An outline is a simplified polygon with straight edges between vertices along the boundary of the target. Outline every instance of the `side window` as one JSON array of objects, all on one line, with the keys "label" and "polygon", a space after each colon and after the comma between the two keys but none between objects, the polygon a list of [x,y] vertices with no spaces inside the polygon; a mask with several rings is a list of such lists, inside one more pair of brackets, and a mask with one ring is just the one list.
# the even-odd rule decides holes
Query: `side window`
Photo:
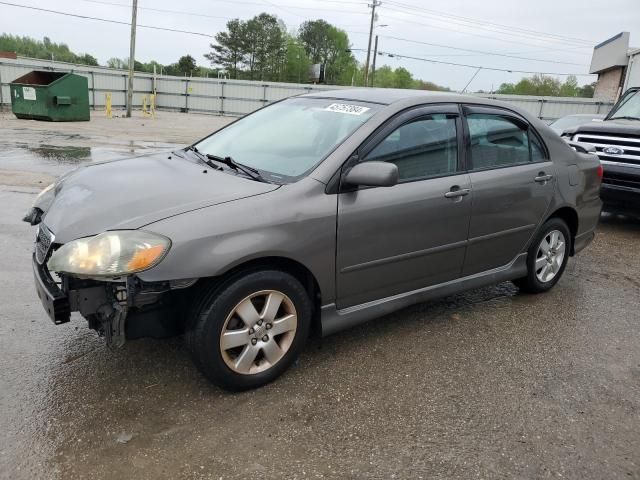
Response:
[{"label": "side window", "polygon": [[531,132],[529,132],[530,143],[531,147],[531,158],[533,162],[538,162],[547,160],[547,156],[543,147],[538,137]]},{"label": "side window", "polygon": [[470,134],[472,166],[473,170],[501,167],[525,163],[530,161],[529,143],[528,132],[514,121],[507,117],[489,114],[472,114],[467,116],[467,122]]},{"label": "side window", "polygon": [[396,129],[381,142],[365,157],[363,161],[380,161],[391,162],[397,165],[401,181],[420,179],[456,173],[457,167],[457,143],[455,118],[449,118],[444,114],[432,115],[403,125]]}]

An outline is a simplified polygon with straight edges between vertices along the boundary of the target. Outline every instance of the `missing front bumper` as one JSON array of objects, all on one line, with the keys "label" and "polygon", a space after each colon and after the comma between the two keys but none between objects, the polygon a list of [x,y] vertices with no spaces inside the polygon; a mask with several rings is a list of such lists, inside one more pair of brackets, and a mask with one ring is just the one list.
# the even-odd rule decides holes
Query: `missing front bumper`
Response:
[{"label": "missing front bumper", "polygon": [[32,263],[36,290],[38,295],[45,310],[52,321],[57,325],[69,322],[70,318],[71,309],[68,297],[62,291],[54,281],[44,266],[37,262],[34,254],[32,259]]}]

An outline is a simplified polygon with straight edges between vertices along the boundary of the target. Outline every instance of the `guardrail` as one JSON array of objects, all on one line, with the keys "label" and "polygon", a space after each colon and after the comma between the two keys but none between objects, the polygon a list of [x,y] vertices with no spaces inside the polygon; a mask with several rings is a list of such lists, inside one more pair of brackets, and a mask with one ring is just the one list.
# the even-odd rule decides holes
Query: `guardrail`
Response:
[{"label": "guardrail", "polygon": [[[156,109],[238,116],[245,115],[268,103],[291,96],[316,91],[348,88],[343,86],[334,86],[251,81],[196,77],[179,77],[136,72],[134,79],[134,106],[141,107],[145,96],[154,92],[155,81]],[[35,69],[71,72],[86,76],[88,80],[90,106],[96,110],[105,108],[105,94],[110,93],[112,109],[125,108],[128,71],[19,57],[18,59],[0,59],[0,105],[10,105],[9,83],[23,74]],[[484,94],[473,94],[481,97],[501,100],[519,107],[544,120],[553,120],[566,115],[578,113],[606,114],[614,103],[599,100],[574,97],[554,97]]]}]

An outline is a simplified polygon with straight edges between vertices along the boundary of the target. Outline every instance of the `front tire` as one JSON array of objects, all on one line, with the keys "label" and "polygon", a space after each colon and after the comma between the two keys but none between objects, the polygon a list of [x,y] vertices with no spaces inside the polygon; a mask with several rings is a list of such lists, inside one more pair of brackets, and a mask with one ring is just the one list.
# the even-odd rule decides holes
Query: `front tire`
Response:
[{"label": "front tire", "polygon": [[541,228],[532,241],[527,254],[527,276],[513,281],[522,291],[530,293],[541,293],[549,290],[558,282],[565,270],[572,247],[572,238],[567,224],[561,218],[550,218]]},{"label": "front tire", "polygon": [[308,336],[312,312],[312,304],[306,290],[296,278],[282,271],[264,270],[235,276],[221,285],[203,292],[193,314],[186,336],[187,344],[197,366],[206,377],[215,384],[229,390],[244,390],[259,387],[276,379],[294,362],[303,348]]}]

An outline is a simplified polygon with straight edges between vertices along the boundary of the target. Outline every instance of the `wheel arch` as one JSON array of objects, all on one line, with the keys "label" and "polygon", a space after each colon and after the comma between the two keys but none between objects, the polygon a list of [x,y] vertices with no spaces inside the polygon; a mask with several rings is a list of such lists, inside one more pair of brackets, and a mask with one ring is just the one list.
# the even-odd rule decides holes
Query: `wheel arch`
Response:
[{"label": "wheel arch", "polygon": [[577,211],[572,207],[568,206],[564,206],[557,209],[547,217],[546,221],[552,218],[558,218],[564,221],[567,225],[571,234],[572,239],[570,255],[573,256],[575,253],[574,247],[575,239],[577,235],[579,224],[579,219]]},{"label": "wheel arch", "polygon": [[310,269],[299,261],[286,257],[274,255],[250,259],[237,264],[215,277],[210,279],[217,284],[221,284],[230,278],[243,275],[252,272],[264,270],[277,270],[290,274],[302,284],[308,294],[313,306],[313,310],[311,330],[312,335],[319,335],[321,329],[320,320],[320,309],[322,297],[322,292],[318,281]]}]

